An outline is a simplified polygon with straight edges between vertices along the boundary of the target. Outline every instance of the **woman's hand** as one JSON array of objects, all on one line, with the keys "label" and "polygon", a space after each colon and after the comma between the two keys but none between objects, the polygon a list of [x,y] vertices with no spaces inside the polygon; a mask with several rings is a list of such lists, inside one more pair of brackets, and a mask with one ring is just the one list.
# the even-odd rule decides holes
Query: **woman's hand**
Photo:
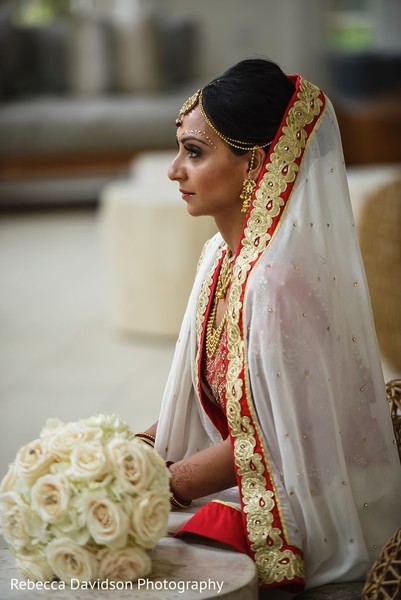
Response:
[{"label": "woman's hand", "polygon": [[225,441],[207,448],[185,459],[172,464],[169,468],[171,475],[171,487],[173,492],[180,498],[184,500],[192,500],[230,488],[236,484],[235,472],[230,438],[228,437]]}]

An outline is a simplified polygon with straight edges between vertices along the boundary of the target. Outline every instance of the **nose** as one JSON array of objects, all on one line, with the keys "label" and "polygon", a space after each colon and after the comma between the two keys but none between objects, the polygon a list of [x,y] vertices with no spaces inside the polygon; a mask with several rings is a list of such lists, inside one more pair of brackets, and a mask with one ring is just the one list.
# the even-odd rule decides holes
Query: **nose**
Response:
[{"label": "nose", "polygon": [[182,175],[180,166],[179,161],[179,154],[177,154],[177,155],[172,162],[169,167],[167,174],[170,180],[175,181],[182,179]]}]

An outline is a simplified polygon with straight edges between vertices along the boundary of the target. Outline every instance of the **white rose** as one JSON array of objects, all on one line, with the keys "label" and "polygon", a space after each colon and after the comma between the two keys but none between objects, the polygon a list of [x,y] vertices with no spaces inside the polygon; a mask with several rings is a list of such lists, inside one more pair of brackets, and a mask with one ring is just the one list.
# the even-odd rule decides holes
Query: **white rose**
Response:
[{"label": "white rose", "polygon": [[54,435],[55,430],[57,430],[65,426],[65,425],[66,424],[57,418],[48,418],[46,421],[45,425],[40,432],[40,438],[44,440],[53,435]]},{"label": "white rose", "polygon": [[70,487],[67,478],[62,475],[44,475],[36,481],[31,490],[31,505],[33,510],[40,516],[42,520],[48,523],[54,523],[65,514],[68,504],[70,496]]},{"label": "white rose", "polygon": [[49,467],[55,459],[49,454],[47,453],[40,440],[38,439],[24,446],[18,451],[14,464],[16,473],[21,476],[30,481],[34,480],[48,472]]},{"label": "white rose", "polygon": [[150,487],[149,490],[159,491],[161,494],[165,493],[169,495],[170,491],[170,473],[163,458],[155,451],[150,451],[149,457],[153,467],[154,471],[154,478]]},{"label": "white rose", "polygon": [[14,487],[17,480],[17,475],[14,463],[12,463],[11,465],[10,463],[8,470],[6,474],[1,481],[0,486],[0,493],[2,493],[13,490]]},{"label": "white rose", "polygon": [[72,479],[85,481],[92,480],[100,480],[107,472],[109,468],[108,460],[101,443],[96,441],[81,444],[74,448],[70,457],[71,466],[68,470],[68,474]]},{"label": "white rose", "polygon": [[86,522],[87,528],[96,543],[100,545],[105,545],[111,548],[115,549],[123,547],[127,541],[129,522],[128,516],[120,505],[115,503],[106,496],[105,492],[100,491],[96,491],[83,495],[82,500],[83,516]]},{"label": "white rose", "polygon": [[21,549],[29,543],[28,526],[28,518],[27,509],[20,495],[15,492],[9,491],[0,495],[0,527],[6,541],[11,545],[13,549],[17,550]]},{"label": "white rose", "polygon": [[84,442],[93,441],[99,439],[102,435],[102,430],[96,427],[88,428],[81,422],[74,422],[72,423],[62,424],[62,426],[53,430],[49,429],[49,434],[46,436],[45,441],[48,452],[58,459],[63,460],[67,460],[76,446]]},{"label": "white rose", "polygon": [[50,581],[53,579],[53,572],[44,555],[38,552],[34,554],[25,556],[21,554],[16,554],[15,558],[17,567],[20,574],[23,579],[36,582],[41,581],[41,582]]},{"label": "white rose", "polygon": [[168,523],[168,518],[170,510],[170,506],[169,495],[161,496],[159,492],[151,491],[144,493],[134,501],[130,522],[131,531],[137,543],[144,548],[151,548],[156,544],[159,539],[167,533]]},{"label": "white rose", "polygon": [[98,556],[100,560],[99,573],[100,580],[119,581],[135,581],[139,578],[149,574],[151,570],[151,560],[149,556],[145,551],[137,547],[129,546],[116,551],[104,550],[100,552]]},{"label": "white rose", "polygon": [[113,415],[103,414],[99,414],[84,420],[85,425],[89,427],[100,427],[107,439],[113,437],[117,434],[121,437],[133,437],[133,433],[130,429],[127,423],[122,420],[119,416],[112,414]]},{"label": "white rose", "polygon": [[87,582],[96,579],[98,572],[98,563],[94,554],[84,547],[78,545],[67,538],[59,538],[52,541],[46,548],[46,557],[51,568],[56,576],[63,582],[70,583],[72,578]]},{"label": "white rose", "polygon": [[128,440],[117,439],[112,440],[107,446],[108,451],[111,464],[115,474],[122,489],[134,494],[140,493],[144,490],[148,489],[155,475],[153,464],[152,466],[151,455],[155,452],[152,448],[138,439]]},{"label": "white rose", "polygon": [[[73,521],[68,519],[69,518],[64,518],[63,520],[52,525],[52,529],[51,530],[55,537],[68,537],[72,541],[76,543],[81,546],[85,545],[90,541],[91,537],[87,527],[79,523],[75,526]],[[70,513],[69,509],[68,516]]]}]

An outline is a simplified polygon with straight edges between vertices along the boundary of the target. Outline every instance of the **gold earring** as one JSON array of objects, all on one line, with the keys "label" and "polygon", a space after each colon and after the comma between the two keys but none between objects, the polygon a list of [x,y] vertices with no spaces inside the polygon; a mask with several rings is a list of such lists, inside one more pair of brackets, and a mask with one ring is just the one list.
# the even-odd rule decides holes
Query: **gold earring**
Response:
[{"label": "gold earring", "polygon": [[240,198],[242,200],[242,204],[241,213],[247,213],[250,206],[253,194],[256,187],[256,182],[251,178],[250,173],[252,171],[255,157],[256,145],[252,150],[251,158],[248,170],[248,175],[246,179],[244,179],[241,193]]}]

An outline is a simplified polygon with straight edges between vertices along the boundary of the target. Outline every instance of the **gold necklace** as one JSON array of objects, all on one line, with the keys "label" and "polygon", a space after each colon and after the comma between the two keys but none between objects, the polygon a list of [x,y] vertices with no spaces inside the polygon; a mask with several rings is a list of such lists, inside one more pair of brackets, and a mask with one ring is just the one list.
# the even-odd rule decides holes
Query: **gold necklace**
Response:
[{"label": "gold necklace", "polygon": [[232,268],[233,256],[230,250],[227,248],[220,270],[216,286],[215,295],[209,317],[206,330],[206,352],[208,358],[212,358],[216,351],[227,320],[227,309],[225,312],[218,326],[215,329],[215,324],[218,302],[226,297],[228,288],[231,282],[232,274]]}]

